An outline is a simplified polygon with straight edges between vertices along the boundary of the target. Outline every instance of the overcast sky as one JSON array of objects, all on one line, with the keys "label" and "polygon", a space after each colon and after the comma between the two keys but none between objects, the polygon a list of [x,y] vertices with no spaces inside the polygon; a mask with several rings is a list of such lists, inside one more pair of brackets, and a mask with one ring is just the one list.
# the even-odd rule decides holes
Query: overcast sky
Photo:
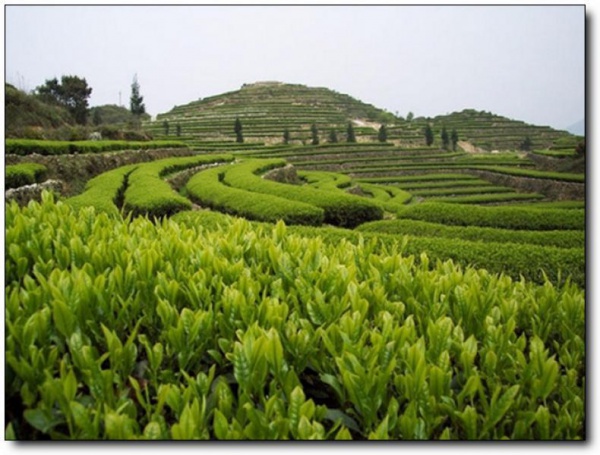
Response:
[{"label": "overcast sky", "polygon": [[5,10],[5,80],[30,91],[50,78],[68,74],[84,77],[93,89],[90,105],[119,104],[129,105],[132,78],[136,72],[148,113],[155,115],[196,99],[239,89],[243,83],[270,80],[326,87],[405,116],[410,110],[417,116],[433,116],[469,108],[489,111],[512,118],[563,129],[585,117],[585,43],[584,6],[132,6],[7,6]]}]

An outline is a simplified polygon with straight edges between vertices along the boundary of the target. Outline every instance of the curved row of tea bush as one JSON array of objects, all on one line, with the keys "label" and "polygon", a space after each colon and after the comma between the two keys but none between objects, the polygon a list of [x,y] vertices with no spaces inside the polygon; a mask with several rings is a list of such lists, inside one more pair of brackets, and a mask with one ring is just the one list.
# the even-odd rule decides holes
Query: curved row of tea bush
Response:
[{"label": "curved row of tea bush", "polygon": [[304,185],[304,186],[285,184],[260,178],[256,173],[266,170],[265,166],[271,166],[275,167],[283,165],[285,161],[278,159],[271,160],[248,160],[228,169],[223,178],[225,184],[249,191],[279,196],[288,199],[307,203],[322,208],[324,212],[324,223],[345,227],[354,227],[364,222],[383,218],[383,210],[379,205],[364,198],[338,192],[324,191]]},{"label": "curved row of tea bush", "polygon": [[41,182],[45,178],[47,171],[46,165],[35,163],[22,163],[18,164],[5,166],[5,189],[13,188],[17,188],[21,186],[28,185]]},{"label": "curved row of tea bush", "polygon": [[139,149],[176,148],[187,147],[186,143],[181,141],[61,141],[41,140],[19,139],[6,139],[5,144],[5,154],[26,155],[32,154],[49,155],[57,155],[79,153],[97,153],[109,151]]},{"label": "curved row of tea bush", "polygon": [[169,216],[179,211],[191,208],[191,203],[188,199],[174,191],[171,186],[161,178],[166,174],[198,166],[225,162],[234,160],[232,155],[197,155],[199,156],[169,158],[139,165],[129,176],[128,185],[124,194],[124,208],[126,212],[130,212],[136,215],[145,215],[156,217]]},{"label": "curved row of tea bush", "polygon": [[80,208],[92,206],[97,210],[113,214],[117,214],[119,211],[123,194],[127,186],[127,177],[140,165],[134,164],[124,166],[108,171],[97,176],[88,181],[83,192],[76,196],[67,199],[66,203],[76,208]]},{"label": "curved row of tea bush", "polygon": [[375,242],[327,242],[294,234],[282,224],[262,228],[239,219],[209,230],[193,221],[190,227],[167,218],[156,224],[143,217],[128,220],[95,213],[92,208],[77,211],[48,199],[21,209],[14,203],[7,207],[5,382],[7,439],[246,439],[400,439],[404,440],[577,439],[585,438],[585,301],[583,291],[570,283],[558,288],[547,282],[540,286],[471,268],[402,256],[396,247],[375,248]]},{"label": "curved row of tea bush", "polygon": [[[419,182],[425,182],[424,185],[435,184],[432,182],[441,181],[444,185],[446,181],[465,181],[469,180],[483,182],[483,180],[476,176],[464,173],[427,173],[425,174],[419,174],[399,176],[375,177],[364,177],[357,180],[362,182],[373,183],[395,183],[404,188],[404,184],[408,188],[413,188],[413,185],[419,185]],[[418,188],[418,186],[414,186],[414,188]]]},{"label": "curved row of tea bush", "polygon": [[445,197],[440,196],[427,198],[429,201],[436,202],[467,204],[475,204],[498,203],[521,201],[525,200],[530,201],[538,199],[545,199],[544,195],[536,193],[501,192],[503,193],[482,194],[449,196]]},{"label": "curved row of tea bush", "polygon": [[573,173],[557,172],[541,171],[533,169],[524,169],[511,167],[493,166],[479,166],[475,169],[489,171],[503,174],[542,179],[546,179],[570,182],[585,183],[585,174]]},{"label": "curved row of tea bush", "polygon": [[461,184],[456,186],[447,186],[430,189],[424,189],[410,190],[414,196],[420,196],[424,197],[439,196],[468,195],[472,195],[474,194],[481,195],[493,193],[504,193],[513,192],[514,190],[510,188],[502,186],[484,185],[468,185],[464,188]]},{"label": "curved row of tea bush", "polygon": [[571,210],[549,209],[532,210],[522,207],[484,207],[433,202],[426,202],[405,207],[399,214],[399,218],[406,218],[426,221],[448,225],[489,227],[522,230],[585,230],[585,211],[576,209]]},{"label": "curved row of tea bush", "polygon": [[398,219],[396,220],[384,220],[366,223],[358,227],[357,231],[404,235],[408,234],[413,236],[458,239],[487,242],[501,242],[531,244],[546,246],[553,246],[561,248],[585,248],[585,231],[570,230],[536,231],[502,229],[487,227],[465,226],[449,226],[442,224],[406,219]]},{"label": "curved row of tea bush", "polygon": [[187,194],[192,200],[204,206],[230,214],[242,216],[252,220],[275,222],[282,220],[289,224],[299,224],[320,225],[324,218],[324,211],[318,207],[298,201],[294,201],[266,194],[252,192],[229,186],[223,183],[223,177],[227,171],[228,167],[204,170],[193,176],[186,185]]}]

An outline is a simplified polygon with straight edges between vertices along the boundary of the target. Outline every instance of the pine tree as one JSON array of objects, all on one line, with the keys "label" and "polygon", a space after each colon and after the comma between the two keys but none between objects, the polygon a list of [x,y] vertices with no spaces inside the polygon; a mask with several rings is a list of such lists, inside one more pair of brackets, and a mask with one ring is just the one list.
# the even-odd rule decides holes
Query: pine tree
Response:
[{"label": "pine tree", "polygon": [[283,133],[283,142],[284,144],[288,144],[290,140],[290,134],[288,129],[286,128]]},{"label": "pine tree", "polygon": [[181,127],[180,123],[177,123],[176,128],[176,136],[179,137],[181,136]]},{"label": "pine tree", "polygon": [[329,136],[329,142],[332,143],[337,143],[338,141],[337,134],[334,128],[333,127],[330,131]]},{"label": "pine tree", "polygon": [[382,124],[379,130],[378,134],[378,138],[379,142],[381,142],[385,143],[387,140],[387,131],[386,126]]},{"label": "pine tree", "polygon": [[140,87],[137,78],[137,73],[134,77],[131,87],[130,108],[131,113],[135,116],[139,118],[143,114],[145,113],[145,106],[143,102],[143,98],[140,94]]},{"label": "pine tree", "polygon": [[411,122],[413,120],[414,116],[413,112],[408,112],[407,116],[406,118],[407,122]]},{"label": "pine tree", "polygon": [[312,143],[312,145],[317,145],[319,144],[319,140],[318,131],[316,124],[313,123],[311,127]]},{"label": "pine tree", "polygon": [[236,118],[234,126],[234,131],[236,135],[236,142],[241,143],[245,142],[244,141],[242,130],[242,126],[241,122],[239,118]]},{"label": "pine tree", "polygon": [[165,136],[168,136],[169,134],[169,122],[166,120],[164,120],[163,125],[164,130],[165,134]]},{"label": "pine tree", "polygon": [[446,127],[444,126],[441,133],[442,147],[445,149],[443,150],[447,150],[449,145],[449,136],[447,132]]},{"label": "pine tree", "polygon": [[356,139],[352,123],[350,122],[349,121],[347,128],[347,142],[354,143],[356,142]]},{"label": "pine tree", "polygon": [[459,138],[457,131],[454,128],[451,133],[451,139],[452,147],[453,151],[456,151],[456,149]]},{"label": "pine tree", "polygon": [[434,135],[432,130],[429,124],[428,123],[425,129],[425,136],[426,144],[427,146],[431,146],[433,144],[434,140]]}]

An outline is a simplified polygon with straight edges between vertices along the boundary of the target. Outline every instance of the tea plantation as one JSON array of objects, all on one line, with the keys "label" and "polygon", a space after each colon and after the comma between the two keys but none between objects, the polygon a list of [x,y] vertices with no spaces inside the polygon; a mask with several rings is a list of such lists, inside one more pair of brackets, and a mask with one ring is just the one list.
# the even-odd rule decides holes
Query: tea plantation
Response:
[{"label": "tea plantation", "polygon": [[[100,163],[78,195],[47,193],[25,204],[6,202],[5,300],[6,304],[6,439],[225,440],[317,439],[436,440],[578,440],[586,438],[586,251],[585,173],[580,172],[581,156],[563,151],[579,140],[565,133],[474,111],[408,121],[328,89],[276,83],[256,83],[236,91],[179,106],[143,126],[164,144],[159,158],[117,151],[137,144],[87,144],[48,145],[47,153],[28,154],[26,144],[7,151],[6,185],[10,192],[65,173],[57,154],[67,153],[74,163]],[[442,127],[459,132],[459,144],[442,145],[438,135]],[[436,132],[436,142],[427,147],[421,130],[428,123]],[[244,141],[235,142],[234,120],[242,120]],[[518,149],[524,135],[530,138],[536,152]],[[387,125],[388,140],[379,141],[377,126]],[[348,125],[355,126],[356,142],[347,141]],[[171,134],[179,123],[181,136]],[[283,130],[291,135],[283,144]]]}]

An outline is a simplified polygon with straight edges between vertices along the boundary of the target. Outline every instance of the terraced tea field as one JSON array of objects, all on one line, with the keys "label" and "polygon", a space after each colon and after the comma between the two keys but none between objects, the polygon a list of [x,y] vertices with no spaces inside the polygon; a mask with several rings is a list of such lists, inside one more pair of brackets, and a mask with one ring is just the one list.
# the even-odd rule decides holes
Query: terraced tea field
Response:
[{"label": "terraced tea field", "polygon": [[[368,123],[391,119],[375,109],[324,90],[260,84],[177,108],[147,126],[158,133],[164,120],[180,122],[188,155],[125,163],[91,178],[80,193],[69,197],[44,193],[41,202],[6,204],[6,435],[18,439],[221,439],[570,440],[586,438],[585,288],[585,174],[543,169],[535,156],[513,150],[491,154],[427,147],[415,140],[419,119],[390,129],[391,141],[379,143],[375,130],[357,130],[358,141],[309,145],[312,122],[342,133],[352,117]],[[50,168],[29,162],[26,152],[6,168],[12,187],[41,181]],[[570,139],[531,128],[532,140],[551,155]],[[232,143],[230,130],[236,117],[242,117],[247,143]],[[295,143],[280,144],[282,127],[296,135]],[[114,152],[90,151],[96,160],[115,160]],[[500,134],[494,145],[511,142]],[[463,136],[474,143],[486,136]],[[290,97],[269,96],[280,89]]]}]

